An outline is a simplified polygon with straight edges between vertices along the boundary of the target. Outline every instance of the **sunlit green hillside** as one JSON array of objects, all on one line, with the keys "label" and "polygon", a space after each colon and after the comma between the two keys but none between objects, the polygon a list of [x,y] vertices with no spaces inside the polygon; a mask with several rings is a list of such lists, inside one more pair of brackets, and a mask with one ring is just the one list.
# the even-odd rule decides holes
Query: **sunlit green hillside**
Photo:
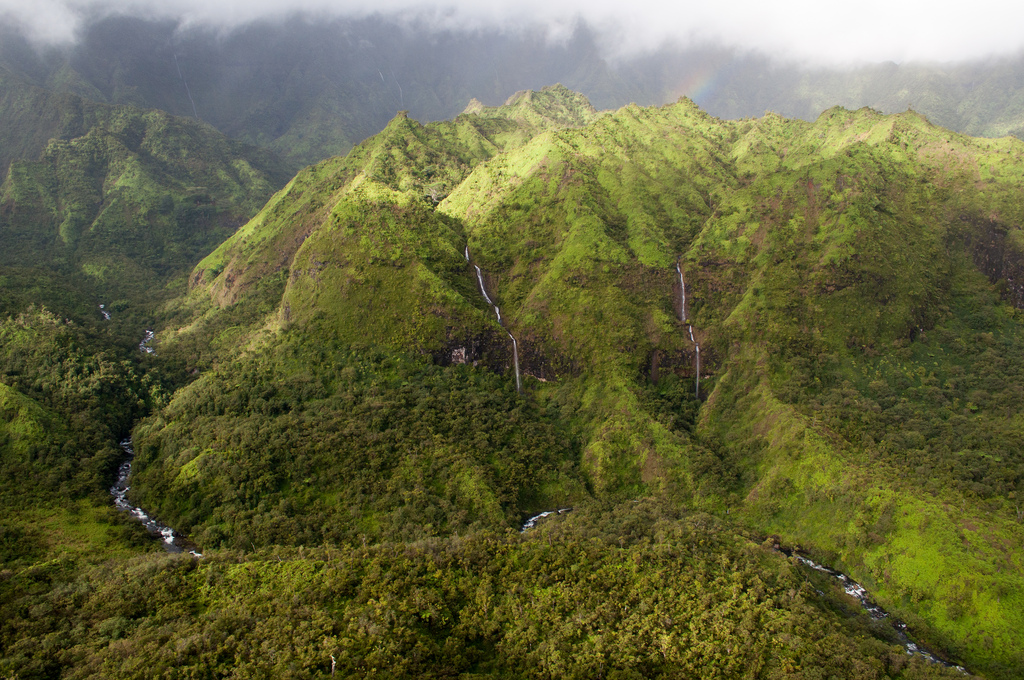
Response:
[{"label": "sunlit green hillside", "polygon": [[[920,115],[829,109],[813,124],[776,117],[725,123],[683,101],[660,109],[629,107],[598,117],[530,129],[530,138],[508,145],[486,129],[502,119],[483,112],[424,127],[401,117],[345,159],[326,162],[302,174],[196,270],[192,306],[211,299],[225,309],[167,336],[168,350],[255,294],[271,306],[235,336],[260,345],[283,331],[355,346],[376,345],[446,365],[457,355],[514,381],[511,334],[517,339],[524,400],[555,415],[579,445],[578,476],[597,497],[622,498],[653,494],[735,518],[751,528],[806,546],[870,583],[886,604],[962,657],[997,667],[1019,663],[1019,526],[1014,505],[1022,462],[1019,457],[1019,290],[1022,144],[1015,140],[975,140],[933,126]],[[168,411],[146,429],[168,479],[181,478],[198,454],[246,456],[245,448],[169,438],[176,412]],[[502,317],[502,327],[481,294],[475,266]],[[215,515],[181,510],[182,516],[210,527]],[[687,288],[686,319],[682,320],[678,262]],[[275,483],[287,494],[298,478],[289,472]],[[701,350],[701,386],[696,398],[697,344]],[[272,293],[254,283],[281,276]]]}]

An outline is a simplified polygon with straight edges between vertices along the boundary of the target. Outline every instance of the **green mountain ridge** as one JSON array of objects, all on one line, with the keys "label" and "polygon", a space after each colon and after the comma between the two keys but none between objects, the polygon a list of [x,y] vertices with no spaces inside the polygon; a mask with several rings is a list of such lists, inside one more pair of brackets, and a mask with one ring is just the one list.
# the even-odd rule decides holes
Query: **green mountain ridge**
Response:
[{"label": "green mountain ridge", "polygon": [[258,21],[220,31],[192,24],[127,16],[108,16],[86,21],[75,44],[53,49],[34,45],[10,27],[0,33],[0,66],[50,92],[73,94],[94,101],[164,110],[175,115],[200,118],[230,137],[272,150],[290,162],[292,169],[343,153],[383,128],[399,109],[422,121],[446,120],[458,114],[472,97],[492,105],[502,102],[514,91],[560,82],[587,95],[599,109],[616,109],[630,102],[657,106],[689,95],[704,109],[721,118],[745,118],[769,112],[813,121],[822,110],[837,104],[853,109],[868,106],[887,113],[916,109],[944,127],[981,137],[1020,136],[1024,122],[1020,55],[957,63],[888,63],[815,68],[736,48],[668,44],[610,57],[614,38],[580,20],[565,41],[551,41],[543,25],[509,32],[497,29],[449,30],[413,13],[357,18],[291,15],[278,21]]},{"label": "green mountain ridge", "polygon": [[[1020,664],[1016,597],[1020,530],[1012,504],[1022,465],[1016,452],[1016,379],[990,382],[985,364],[1016,376],[1020,335],[1016,309],[995,297],[987,277],[1012,301],[1019,299],[1006,274],[1019,264],[1021,142],[972,139],[935,127],[915,112],[892,116],[834,108],[810,124],[770,115],[758,120],[720,121],[683,101],[660,109],[627,108],[567,127],[555,125],[519,143],[467,157],[481,113],[423,127],[401,116],[343,160],[329,161],[303,172],[260,215],[197,267],[192,305],[212,298],[220,306],[183,331],[165,335],[164,350],[255,294],[272,310],[233,337],[271,346],[278,328],[314,342],[368,343],[447,364],[454,354],[497,371],[512,385],[509,331],[519,340],[526,401],[558,416],[579,445],[577,477],[602,498],[664,493],[687,506],[722,513],[791,543],[808,544],[867,584],[882,602],[973,665],[996,674]],[[179,478],[191,463],[175,451],[222,450],[196,434],[179,440],[171,410],[140,430],[140,448],[154,480]],[[702,354],[702,405],[692,395],[696,351],[680,315],[677,257],[686,281],[688,319]],[[473,266],[485,272],[487,291],[501,309],[503,329],[481,297]],[[547,491],[552,505],[580,497],[566,482]],[[284,278],[271,294],[253,286],[273,272]],[[189,525],[212,527],[213,516],[191,510]],[[209,389],[231,391],[226,379],[210,375]],[[950,539],[966,520],[974,539]],[[237,367],[265,361],[258,350]],[[271,483],[288,490],[295,476]]]},{"label": "green mountain ridge", "polygon": [[[972,139],[932,125],[921,114],[831,108],[810,123],[777,116],[723,122],[684,99],[670,106],[597,113],[582,96],[557,86],[514,95],[501,107],[470,106],[452,121],[421,125],[403,113],[349,154],[304,169],[191,271],[187,292],[160,301],[155,356],[119,362],[117,353],[88,355],[101,337],[37,310],[0,326],[0,377],[13,389],[8,430],[31,432],[31,419],[92,408],[94,460],[54,450],[36,460],[3,462],[33,470],[60,459],[77,485],[47,519],[61,537],[43,548],[27,514],[0,535],[6,565],[0,584],[0,669],[25,676],[186,673],[314,677],[325,674],[462,677],[960,677],[957,671],[907,657],[888,623],[871,620],[827,578],[772,548],[792,546],[853,576],[918,639],[984,677],[1012,678],[1023,668],[1020,494],[1024,369],[1020,279],[1024,142]],[[81,499],[115,458],[103,410],[135,424],[131,499],[193,540],[205,558],[141,555],[137,536]],[[112,576],[88,552],[105,541],[126,577]],[[520,535],[523,518],[566,505],[576,508]],[[43,376],[57,347],[70,384]]]}]

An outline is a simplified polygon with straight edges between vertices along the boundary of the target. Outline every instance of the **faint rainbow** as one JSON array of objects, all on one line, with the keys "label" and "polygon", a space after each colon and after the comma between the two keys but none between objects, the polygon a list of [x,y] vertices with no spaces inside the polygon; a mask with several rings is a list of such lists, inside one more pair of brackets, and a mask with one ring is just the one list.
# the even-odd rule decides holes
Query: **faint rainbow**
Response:
[{"label": "faint rainbow", "polygon": [[730,69],[731,63],[723,64],[704,64],[687,73],[672,86],[668,88],[669,101],[675,100],[682,96],[686,96],[700,106],[712,98],[725,79],[726,72]]}]

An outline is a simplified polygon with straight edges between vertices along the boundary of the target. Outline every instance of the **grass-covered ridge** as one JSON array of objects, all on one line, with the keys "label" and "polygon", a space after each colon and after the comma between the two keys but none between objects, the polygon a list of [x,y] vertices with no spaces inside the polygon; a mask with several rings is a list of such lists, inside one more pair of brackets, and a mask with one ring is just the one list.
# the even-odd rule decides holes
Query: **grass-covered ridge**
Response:
[{"label": "grass-covered ridge", "polygon": [[[41,283],[24,267],[1,270],[0,370],[4,472],[29,479],[36,502],[0,522],[0,669],[11,674],[142,675],[164,664],[193,672],[314,676],[330,672],[330,656],[350,676],[389,666],[406,675],[565,676],[933,677],[947,672],[909,660],[886,627],[862,619],[829,581],[772,550],[774,542],[795,545],[858,579],[922,641],[988,678],[1014,678],[1024,666],[1020,613],[1022,376],[1020,142],[969,139],[932,126],[919,115],[831,109],[813,123],[771,117],[726,123],[688,102],[596,114],[577,94],[553,88],[514,96],[503,108],[472,106],[451,122],[422,125],[402,114],[349,155],[306,168],[192,270],[162,293],[181,293],[150,315],[113,299],[114,319],[101,322],[91,289],[63,290],[73,278],[58,262]],[[195,541],[203,560],[149,557],[139,535],[104,509],[106,481],[120,457],[116,441],[131,428],[137,453],[130,497]],[[109,147],[116,134],[97,130],[53,147],[54,155]],[[577,509],[519,536],[525,515],[570,504]],[[123,187],[126,202],[154,184],[118,169]],[[139,331],[157,327],[156,357],[138,352]],[[97,227],[66,230],[69,241],[87,245]],[[510,333],[516,338],[523,390],[517,393]],[[45,298],[58,312],[19,308]],[[476,267],[503,320],[481,295]],[[19,489],[0,496],[15,509]]]}]

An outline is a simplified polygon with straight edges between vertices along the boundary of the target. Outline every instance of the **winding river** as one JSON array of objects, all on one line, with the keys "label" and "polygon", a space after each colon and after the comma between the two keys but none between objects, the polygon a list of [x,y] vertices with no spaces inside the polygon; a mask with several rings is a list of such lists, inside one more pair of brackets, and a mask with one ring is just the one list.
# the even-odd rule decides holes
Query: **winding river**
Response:
[{"label": "winding river", "polygon": [[909,655],[917,655],[932,663],[955,669],[967,675],[968,671],[961,666],[947,662],[937,657],[926,649],[911,640],[906,631],[907,627],[905,623],[896,619],[870,599],[868,592],[858,583],[843,573],[822,565],[818,564],[806,557],[790,550],[782,549],[783,554],[794,557],[801,563],[815,570],[829,575],[843,588],[844,592],[858,601],[862,609],[874,620],[888,620],[900,643]]},{"label": "winding river", "polygon": [[560,515],[572,512],[573,508],[571,507],[567,507],[554,510],[546,511],[542,512],[527,519],[521,527],[521,533],[524,533],[535,526],[539,520],[549,516],[557,514]]},{"label": "winding river", "polygon": [[144,334],[144,339],[140,342],[139,347],[140,350],[148,354],[155,354],[155,351],[150,345],[154,337],[154,332],[151,330],[146,330]]},{"label": "winding river", "polygon": [[125,439],[119,444],[126,454],[126,458],[119,468],[116,482],[110,489],[116,507],[120,510],[127,512],[140,522],[149,532],[162,538],[164,548],[171,553],[180,553],[186,551],[195,557],[202,557],[202,554],[183,545],[181,538],[173,529],[155,520],[140,507],[132,505],[127,496],[130,486],[128,482],[134,455],[131,439]]}]

